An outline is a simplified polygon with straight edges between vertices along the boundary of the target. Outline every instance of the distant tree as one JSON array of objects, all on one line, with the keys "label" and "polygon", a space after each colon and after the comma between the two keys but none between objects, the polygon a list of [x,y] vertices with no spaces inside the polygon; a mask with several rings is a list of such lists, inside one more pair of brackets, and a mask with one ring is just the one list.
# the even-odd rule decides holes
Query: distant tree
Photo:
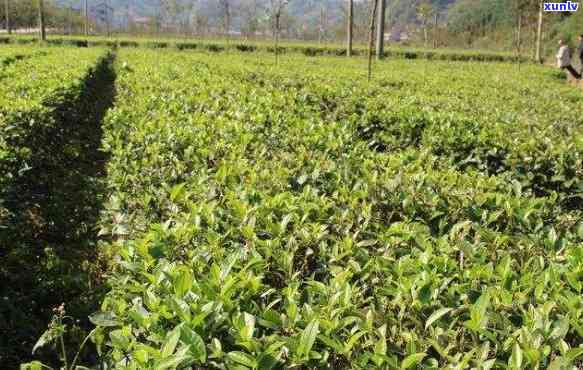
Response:
[{"label": "distant tree", "polygon": [[8,35],[12,33],[11,29],[10,16],[10,5],[9,0],[5,0],[5,27],[7,31]]},{"label": "distant tree", "polygon": [[428,41],[428,21],[434,11],[433,5],[428,1],[424,1],[417,6],[417,16],[421,22],[423,33],[424,47],[427,47]]},{"label": "distant tree", "polygon": [[64,35],[65,33],[71,35],[74,21],[73,20],[73,13],[72,9],[73,5],[73,0],[67,0],[62,2],[62,6],[65,8],[55,14],[57,23],[62,27]]},{"label": "distant tree", "polygon": [[437,48],[438,44],[438,23],[439,11],[436,7],[436,9],[434,9],[434,15],[433,13],[434,18],[433,33],[433,47],[434,49]]},{"label": "distant tree", "polygon": [[45,41],[46,39],[45,21],[44,6],[44,0],[38,0],[38,10],[39,30],[39,36],[41,41]]},{"label": "distant tree", "polygon": [[271,16],[274,21],[274,49],[276,65],[278,65],[279,59],[279,44],[280,28],[280,24],[282,12],[287,5],[289,0],[270,0],[271,12]]},{"label": "distant tree", "polygon": [[539,4],[539,8],[537,26],[536,38],[535,55],[535,61],[539,63],[542,63],[542,55],[541,51],[542,47],[542,41],[543,19],[543,11],[544,3],[542,0],[538,0]]},{"label": "distant tree", "polygon": [[200,35],[204,35],[210,31],[210,20],[208,15],[204,12],[202,10],[199,5],[193,11],[193,19],[194,29],[195,34]]},{"label": "distant tree", "polygon": [[106,12],[106,33],[107,37],[111,37],[112,18],[113,12],[109,10],[110,8],[110,2],[109,0],[105,0]]},{"label": "distant tree", "polygon": [[536,60],[536,54],[537,48],[536,44],[537,40],[536,32],[536,18],[535,16],[540,10],[539,0],[514,0],[516,23],[516,39],[515,46],[518,57],[518,61],[520,62],[522,56],[523,36],[523,31],[530,23],[533,31],[534,36],[532,40],[534,54],[533,56]]},{"label": "distant tree", "polygon": [[178,22],[180,30],[184,35],[188,35],[191,30],[191,15],[193,11],[194,7],[194,1],[189,1],[182,3],[181,8],[180,17]]},{"label": "distant tree", "polygon": [[372,11],[372,6],[374,5],[372,1],[355,1],[354,22],[354,39],[362,41],[366,45],[368,41],[369,32],[370,24],[370,15]]},{"label": "distant tree", "polygon": [[378,0],[372,0],[373,4],[372,6],[372,10],[370,18],[369,38],[368,53],[368,80],[370,81],[372,77],[372,67],[373,51],[374,39],[375,21],[377,10],[378,4]]},{"label": "distant tree", "polygon": [[376,46],[376,56],[379,60],[383,58],[384,54],[384,45],[385,23],[385,16],[386,4],[385,0],[378,0],[378,18]]},{"label": "distant tree", "polygon": [[88,0],[84,0],[84,32],[85,36],[88,36],[89,34],[89,17],[88,12],[89,14],[88,5]]},{"label": "distant tree", "polygon": [[321,44],[325,37],[326,29],[326,18],[325,9],[324,5],[320,5],[320,13],[318,29],[318,44]]},{"label": "distant tree", "polygon": [[229,0],[219,0],[219,4],[221,12],[221,16],[223,21],[223,28],[224,36],[228,38],[230,30],[231,24],[231,1]]},{"label": "distant tree", "polygon": [[[21,28],[38,28],[39,21],[38,16],[39,14],[38,9],[39,5],[38,0],[9,0],[8,3],[9,7],[8,12],[6,11],[6,0],[4,0],[0,9],[0,19],[3,26],[6,20],[6,12],[8,13],[10,26],[11,31]],[[50,11],[56,11],[52,7]],[[45,9],[45,14],[47,10]]]},{"label": "distant tree", "polygon": [[348,15],[347,20],[348,18],[347,31],[347,56],[350,57],[352,56],[353,42],[354,17],[354,2],[353,0],[349,0],[348,3]]},{"label": "distant tree", "polygon": [[241,11],[242,26],[241,29],[242,33],[249,37],[249,36],[254,37],[259,30],[260,24],[260,14],[262,9],[258,0],[246,0],[242,2],[240,7]]},{"label": "distant tree", "polygon": [[[543,44],[542,37],[542,25],[541,0],[459,0],[448,9],[447,18],[448,30],[450,34],[464,37],[468,46],[472,45],[475,40],[481,38],[501,38],[507,42],[503,45],[516,51],[520,39],[522,50],[526,44],[532,49],[533,58],[537,59],[537,53],[541,53]],[[564,15],[553,15],[548,14],[544,17],[559,23]],[[520,37],[517,35],[520,27]]]},{"label": "distant tree", "polygon": [[171,26],[172,31],[178,31],[180,22],[179,19],[183,12],[185,8],[182,3],[177,0],[160,0],[161,8],[161,13],[162,17],[165,21],[165,26]]},{"label": "distant tree", "polygon": [[159,0],[158,5],[158,6],[155,10],[154,14],[149,23],[149,27],[151,31],[152,32],[158,34],[160,33],[162,27],[163,19],[164,0]]}]

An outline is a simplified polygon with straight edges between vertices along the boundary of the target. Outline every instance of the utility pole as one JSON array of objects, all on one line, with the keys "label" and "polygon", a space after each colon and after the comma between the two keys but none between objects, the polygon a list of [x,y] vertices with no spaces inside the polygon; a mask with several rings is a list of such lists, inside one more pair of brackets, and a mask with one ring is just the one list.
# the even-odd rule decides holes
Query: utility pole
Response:
[{"label": "utility pole", "polygon": [[44,0],[38,0],[38,7],[39,27],[39,32],[40,40],[42,41],[46,41],[46,32],[45,28],[44,11]]},{"label": "utility pole", "polygon": [[288,4],[287,0],[279,0],[275,1],[271,0],[271,15],[275,18],[274,33],[274,46],[275,60],[276,66],[278,66],[279,60],[279,48],[280,26],[280,21],[283,9]]},{"label": "utility pole", "polygon": [[[224,4],[225,16],[225,37],[228,43],[230,36],[230,29],[231,23],[230,25],[231,19],[230,20],[231,15],[230,4],[229,0],[225,0]],[[279,27],[279,25],[276,26]],[[279,18],[278,21],[279,23]]]},{"label": "utility pole", "polygon": [[517,28],[517,35],[516,46],[517,56],[518,68],[520,72],[521,62],[521,58],[522,34],[521,36],[522,28],[522,14],[518,13]]},{"label": "utility pole", "polygon": [[543,5],[544,7],[543,1],[539,1],[540,3],[539,7],[538,22],[537,29],[536,42],[536,46],[535,59],[537,63],[542,63],[542,57],[541,50],[542,42],[543,20]]},{"label": "utility pole", "polygon": [[439,13],[437,7],[434,10],[434,23],[433,48],[435,49],[437,48],[438,40],[438,15]]},{"label": "utility pole", "polygon": [[88,36],[89,34],[89,21],[88,12],[89,14],[88,7],[88,0],[84,0],[84,30],[85,36]]},{"label": "utility pole", "polygon": [[278,66],[279,60],[279,40],[280,24],[281,10],[279,7],[278,9],[275,16],[275,51],[274,49],[275,54],[276,66]]},{"label": "utility pole", "polygon": [[386,4],[385,0],[377,0],[379,4],[378,5],[379,9],[378,10],[378,22],[377,29],[376,52],[376,56],[377,60],[381,60],[384,56],[384,44],[385,22],[385,16]]},{"label": "utility pole", "polygon": [[320,9],[320,19],[319,30],[318,43],[320,46],[323,40],[324,28],[324,9],[323,5]]},{"label": "utility pole", "polygon": [[113,11],[112,9],[110,13],[110,11],[109,0],[106,0],[105,5],[106,3],[106,27],[107,37],[109,38],[111,35],[111,26],[110,22]]},{"label": "utility pole", "polygon": [[5,0],[5,15],[6,29],[8,34],[10,34],[12,33],[10,21],[9,10],[10,12],[9,5],[9,0]]},{"label": "utility pole", "polygon": [[67,10],[67,34],[70,35],[71,35],[72,31],[72,3],[69,3],[69,6]]},{"label": "utility pole", "polygon": [[127,7],[126,6],[127,22],[127,32],[129,35],[131,30],[130,13],[130,1],[128,0]]},{"label": "utility pole", "polygon": [[353,28],[354,20],[353,22],[354,8],[354,4],[353,0],[349,0],[348,11],[348,15],[347,36],[347,56],[350,57],[352,56],[353,42]]}]

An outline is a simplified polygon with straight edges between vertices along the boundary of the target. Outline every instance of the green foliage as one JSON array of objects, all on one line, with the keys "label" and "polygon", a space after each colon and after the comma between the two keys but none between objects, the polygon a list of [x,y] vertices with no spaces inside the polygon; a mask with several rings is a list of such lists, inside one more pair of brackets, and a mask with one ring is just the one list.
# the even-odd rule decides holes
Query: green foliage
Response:
[{"label": "green foliage", "polygon": [[[271,45],[259,42],[255,43],[232,43],[201,41],[188,41],[172,39],[153,39],[121,38],[115,39],[96,37],[85,39],[70,38],[66,36],[52,36],[47,41],[47,45],[67,45],[83,47],[91,46],[106,47],[138,47],[159,49],[164,48],[174,48],[180,50],[205,50],[211,52],[241,52],[246,53],[250,52],[273,53],[275,48]],[[519,58],[511,53],[482,50],[450,49],[433,49],[394,47],[390,47],[385,50],[385,58],[420,59],[463,61],[500,62],[527,62],[531,59],[527,57]],[[285,43],[277,49],[281,53],[302,54],[308,56],[342,56],[346,54],[345,46],[322,46],[315,44]],[[33,43],[37,39],[26,36],[16,36],[5,40],[10,43]],[[366,49],[356,47],[353,51],[354,56],[366,56]]]},{"label": "green foliage", "polygon": [[[40,167],[40,163],[32,162],[33,158],[41,159],[47,167],[52,165],[48,161],[60,161],[62,158],[56,158],[50,154],[60,145],[64,130],[55,130],[56,125],[62,124],[63,105],[72,104],[82,94],[86,82],[85,77],[94,74],[92,68],[96,66],[98,57],[103,57],[104,51],[99,49],[90,50],[70,50],[69,59],[63,61],[57,50],[46,49],[41,62],[36,58],[29,58],[3,69],[0,75],[1,80],[9,81],[0,91],[0,183],[1,202],[6,201],[8,184],[16,182],[26,172],[33,168]],[[39,153],[42,149],[46,152]]]},{"label": "green foliage", "polygon": [[581,92],[564,85],[542,66],[526,65],[519,74],[516,65],[407,60],[380,62],[375,79],[368,83],[362,61],[286,54],[278,68],[267,67],[255,54],[221,54],[125,49],[118,53],[117,103],[104,120],[103,148],[111,155],[107,168],[108,200],[100,220],[101,247],[116,252],[109,282],[110,290],[90,320],[97,326],[91,336],[103,368],[128,369],[218,368],[225,369],[328,368],[332,369],[497,368],[556,368],[581,366],[583,298],[582,128]]},{"label": "green foliage", "polygon": [[[582,314],[581,139],[580,93],[563,87],[539,66],[524,67],[526,77],[516,76],[514,65],[392,61],[380,66],[377,80],[368,84],[358,62],[288,56],[281,69],[267,70],[254,57],[125,51],[119,55],[118,104],[106,118],[104,146],[111,154],[107,175],[111,196],[102,220],[102,234],[119,254],[109,291],[93,321],[98,327],[93,339],[108,367],[153,368],[205,367],[231,369],[310,368],[399,369],[451,367],[543,368],[577,364],[583,336],[579,322]],[[345,73],[339,78],[333,72],[341,67]]]},{"label": "green foliage", "polygon": [[5,67],[12,63],[13,63],[31,56],[33,55],[32,51],[23,50],[22,48],[18,47],[3,46],[0,50],[0,66]]},{"label": "green foliage", "polygon": [[[0,331],[4,334],[0,340],[1,363],[3,367],[14,368],[21,361],[30,357],[31,346],[50,320],[52,308],[66,301],[69,313],[82,321],[67,322],[66,342],[82,340],[84,326],[89,325],[84,318],[95,309],[95,302],[101,289],[95,287],[100,264],[96,259],[94,226],[99,210],[99,171],[105,156],[97,151],[102,137],[99,122],[111,97],[112,78],[111,57],[105,49],[87,49],[55,48],[29,49],[24,47],[20,50],[26,57],[11,64],[0,72],[0,201],[0,254],[2,258],[0,272],[2,305],[0,303]],[[41,349],[35,353],[44,359],[59,360],[49,350]],[[44,339],[55,339],[54,331],[50,331]],[[2,48],[0,55],[5,55],[9,49]]]},{"label": "green foliage", "polygon": [[[67,4],[63,1],[44,0],[44,4],[45,17],[48,27],[64,27],[69,24],[73,27],[80,28],[83,23],[83,16],[78,12],[69,12],[68,6],[64,7],[63,5],[78,5],[79,1],[69,0]],[[38,0],[9,0],[8,6],[11,25],[12,29],[24,29],[37,27],[38,23]],[[3,1],[0,10],[0,19],[5,20],[5,5]]]},{"label": "green foliage", "polygon": [[462,0],[457,2],[449,9],[448,16],[449,26],[452,31],[460,33],[465,32],[480,32],[479,27],[492,26],[511,26],[515,24],[516,4],[508,0],[488,0],[482,1]]}]

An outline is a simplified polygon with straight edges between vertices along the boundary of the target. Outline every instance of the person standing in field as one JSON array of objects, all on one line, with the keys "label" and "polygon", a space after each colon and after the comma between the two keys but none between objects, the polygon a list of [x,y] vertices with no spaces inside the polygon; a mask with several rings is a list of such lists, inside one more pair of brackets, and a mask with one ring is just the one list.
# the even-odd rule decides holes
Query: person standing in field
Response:
[{"label": "person standing in field", "polygon": [[556,56],[557,60],[557,64],[560,69],[567,70],[573,77],[577,79],[581,79],[581,74],[574,69],[571,63],[571,52],[566,42],[562,38],[559,41],[559,50]]}]

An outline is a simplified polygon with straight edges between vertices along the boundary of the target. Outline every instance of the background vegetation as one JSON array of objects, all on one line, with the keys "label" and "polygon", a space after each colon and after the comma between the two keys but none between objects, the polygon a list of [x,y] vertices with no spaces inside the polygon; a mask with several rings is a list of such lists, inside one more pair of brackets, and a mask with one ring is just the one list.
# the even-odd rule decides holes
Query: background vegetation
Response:
[{"label": "background vegetation", "polygon": [[[519,41],[523,54],[534,55],[538,14],[540,1],[535,0],[386,0],[386,37],[407,36],[399,42],[415,46],[507,50],[515,50]],[[89,9],[99,5],[110,4],[112,12],[96,18],[91,11],[89,31],[93,34],[119,33],[133,36],[146,35],[150,37],[177,36],[200,39],[215,38],[243,40],[258,40],[271,38],[273,31],[273,1],[261,0],[225,0],[217,1],[195,0],[112,0],[108,2],[88,0]],[[348,1],[342,0],[310,1],[306,0],[292,0],[283,8],[280,24],[282,38],[290,40],[300,40],[325,44],[341,44],[346,38]],[[84,2],[79,0],[45,0],[46,23],[53,33],[82,34],[84,30]],[[574,43],[577,35],[581,33],[582,12],[544,15],[543,42],[545,55],[551,55],[554,51],[557,38],[564,37]],[[2,0],[8,2],[13,28],[38,28],[36,0]],[[354,1],[354,38],[356,43],[367,43],[372,1]],[[5,7],[0,7],[0,18],[5,24]]]}]

